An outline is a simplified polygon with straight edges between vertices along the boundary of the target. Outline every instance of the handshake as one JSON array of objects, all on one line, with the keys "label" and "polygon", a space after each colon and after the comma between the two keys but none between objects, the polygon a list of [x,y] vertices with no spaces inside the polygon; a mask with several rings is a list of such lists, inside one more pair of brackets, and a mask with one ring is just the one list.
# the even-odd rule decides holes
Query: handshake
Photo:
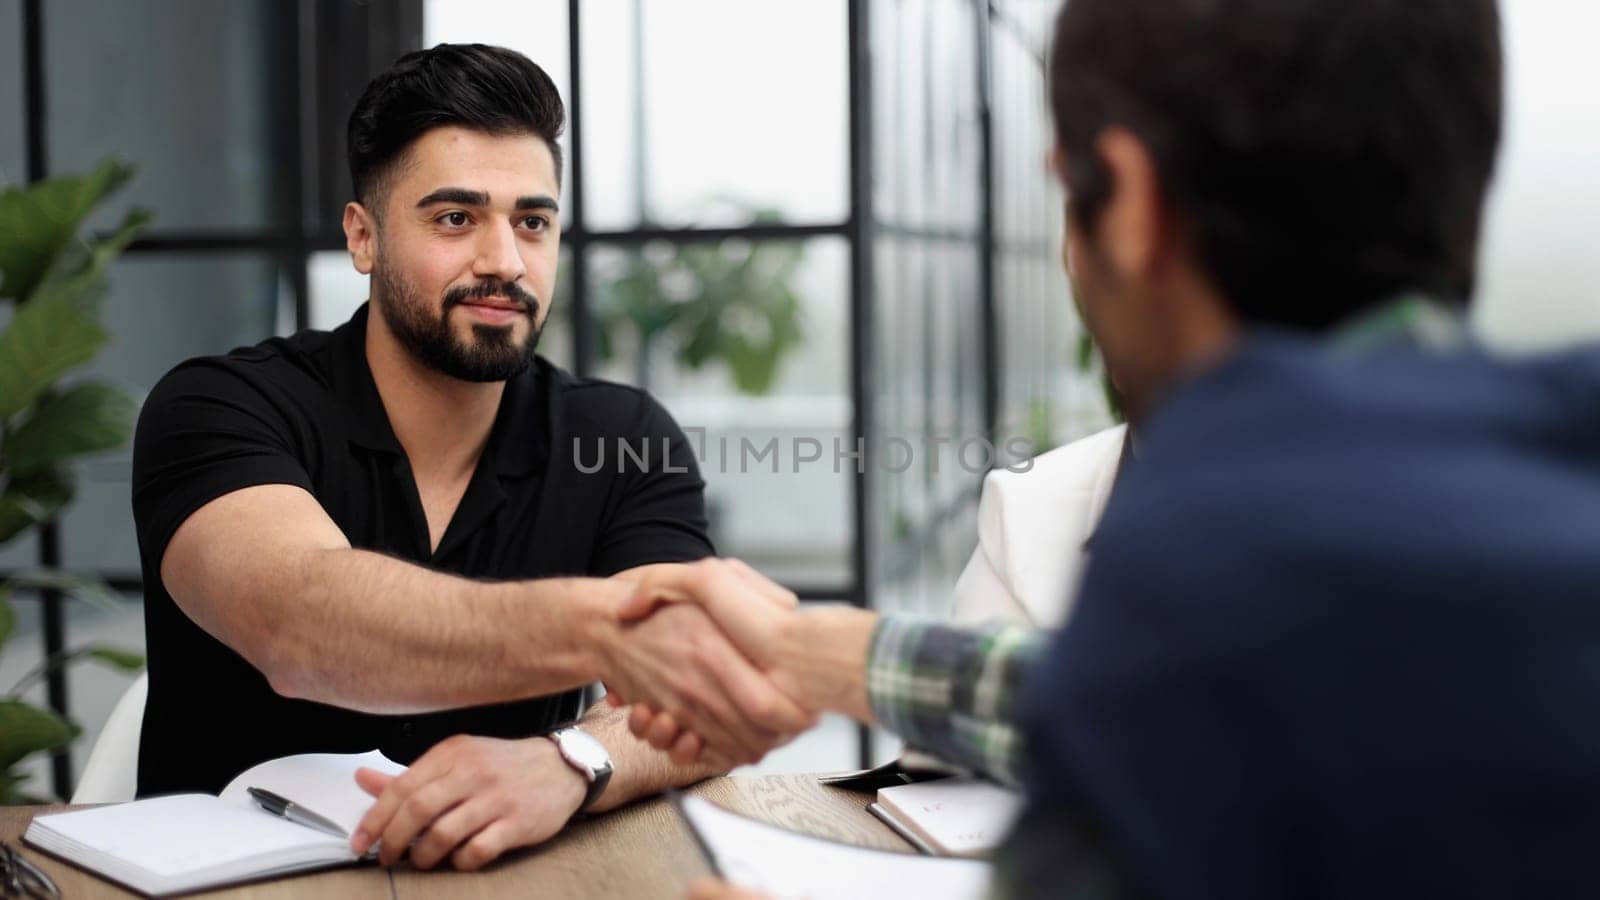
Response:
[{"label": "handshake", "polygon": [[617,576],[632,583],[632,591],[619,612],[621,639],[611,643],[606,677],[607,701],[614,707],[632,706],[628,730],[683,765],[700,762],[720,769],[753,762],[815,724],[821,711],[841,712],[864,722],[872,719],[865,686],[867,655],[878,616],[843,605],[798,610],[796,596],[739,560],[709,558],[694,563],[651,565]]}]

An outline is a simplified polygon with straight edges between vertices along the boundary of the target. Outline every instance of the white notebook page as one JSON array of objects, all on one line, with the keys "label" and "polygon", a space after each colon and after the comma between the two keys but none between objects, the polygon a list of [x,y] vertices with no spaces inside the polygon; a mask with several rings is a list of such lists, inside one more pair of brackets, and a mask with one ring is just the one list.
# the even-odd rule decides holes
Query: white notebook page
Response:
[{"label": "white notebook page", "polygon": [[970,778],[953,778],[881,788],[878,793],[879,803],[901,820],[912,822],[947,852],[958,853],[989,849],[999,845],[1021,812],[1024,801],[1019,793],[982,780]]},{"label": "white notebook page", "polygon": [[685,796],[681,808],[725,878],[739,886],[767,893],[780,900],[811,898],[831,900],[881,900],[892,897],[915,897],[921,900],[976,900],[985,896],[993,874],[990,865],[980,861],[937,858],[861,848],[802,835],[735,814],[697,797]]},{"label": "white notebook page", "polygon": [[392,774],[403,772],[405,767],[388,759],[376,750],[363,754],[305,754],[271,760],[250,768],[231,781],[220,796],[224,800],[257,808],[246,792],[249,787],[264,788],[341,825],[347,834],[351,834],[376,799],[361,790],[354,777],[355,770],[363,767],[376,769]]}]

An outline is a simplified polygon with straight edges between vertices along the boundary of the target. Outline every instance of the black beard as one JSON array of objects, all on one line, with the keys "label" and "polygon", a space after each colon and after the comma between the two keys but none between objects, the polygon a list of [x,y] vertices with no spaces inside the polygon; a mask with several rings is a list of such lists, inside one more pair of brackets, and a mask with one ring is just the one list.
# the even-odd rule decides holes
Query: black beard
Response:
[{"label": "black beard", "polygon": [[496,280],[480,282],[470,287],[457,287],[447,293],[439,316],[435,319],[427,314],[425,303],[410,287],[394,278],[381,262],[374,269],[376,284],[375,297],[391,330],[400,342],[414,357],[433,370],[457,379],[472,382],[505,381],[520,374],[532,364],[543,324],[535,324],[525,343],[519,347],[512,339],[513,325],[472,324],[475,340],[470,344],[457,340],[448,323],[448,315],[454,307],[469,299],[496,295],[525,304],[531,322],[537,322],[538,300],[517,285]]}]

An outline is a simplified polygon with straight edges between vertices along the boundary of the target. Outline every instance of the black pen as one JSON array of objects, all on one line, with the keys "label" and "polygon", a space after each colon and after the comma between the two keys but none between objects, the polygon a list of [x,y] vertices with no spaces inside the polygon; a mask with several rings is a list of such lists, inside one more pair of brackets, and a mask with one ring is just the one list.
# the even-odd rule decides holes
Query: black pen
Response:
[{"label": "black pen", "polygon": [[320,815],[294,803],[275,793],[256,787],[248,787],[247,791],[260,807],[272,814],[296,823],[343,838],[348,836],[339,825]]}]

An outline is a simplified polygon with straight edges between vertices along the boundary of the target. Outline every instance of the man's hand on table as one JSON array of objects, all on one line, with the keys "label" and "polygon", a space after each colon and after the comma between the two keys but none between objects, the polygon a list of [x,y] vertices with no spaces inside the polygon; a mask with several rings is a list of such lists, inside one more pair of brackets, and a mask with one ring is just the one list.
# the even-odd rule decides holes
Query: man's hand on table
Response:
[{"label": "man's hand on table", "polygon": [[[543,737],[513,740],[458,735],[435,746],[398,777],[363,768],[356,776],[361,787],[377,799],[352,837],[351,848],[361,854],[378,843],[382,862],[389,865],[408,855],[415,867],[429,869],[448,858],[458,869],[478,869],[511,848],[537,844],[555,835],[581,806],[587,787],[581,775],[562,759],[554,743]],[[680,760],[725,770],[737,762],[751,762],[815,723],[815,714],[796,703],[735,646],[706,610],[683,594],[664,595],[696,580],[685,578],[683,565],[659,565],[632,570],[617,577],[659,598],[626,617],[601,649],[601,662],[614,697],[643,697],[658,705],[677,740],[679,723],[693,731],[693,752]],[[743,591],[740,600],[792,613],[794,595],[766,581],[757,592]],[[714,561],[695,570],[726,571],[725,564]]]},{"label": "man's hand on table", "polygon": [[540,843],[555,835],[581,806],[588,787],[583,777],[563,760],[554,742],[544,737],[510,740],[461,735],[443,741],[423,755],[401,775],[392,776],[369,769],[358,769],[357,781],[364,790],[378,798],[360,824],[350,846],[356,853],[365,853],[374,842],[380,842],[380,862],[389,866],[408,854],[415,867],[428,870],[448,858],[457,869],[470,870],[486,865],[508,849]]},{"label": "man's hand on table", "polygon": [[[703,610],[756,669],[770,680],[784,698],[798,706],[811,724],[822,710],[839,711],[865,722],[872,719],[865,691],[866,658],[877,616],[860,610],[833,606],[799,612],[795,596],[739,560],[707,559],[695,563],[646,567],[635,571],[637,587],[632,600],[622,609],[622,620],[645,624],[688,605]],[[749,742],[729,750],[728,737],[702,729],[686,717],[649,682],[634,686],[608,684],[608,701],[615,706],[633,705],[628,725],[634,735],[669,753],[676,764],[691,764],[705,752],[740,759]],[[793,736],[789,723],[776,717],[772,708],[743,702],[734,694],[739,714],[760,734]],[[777,745],[770,742],[761,753]]]}]

